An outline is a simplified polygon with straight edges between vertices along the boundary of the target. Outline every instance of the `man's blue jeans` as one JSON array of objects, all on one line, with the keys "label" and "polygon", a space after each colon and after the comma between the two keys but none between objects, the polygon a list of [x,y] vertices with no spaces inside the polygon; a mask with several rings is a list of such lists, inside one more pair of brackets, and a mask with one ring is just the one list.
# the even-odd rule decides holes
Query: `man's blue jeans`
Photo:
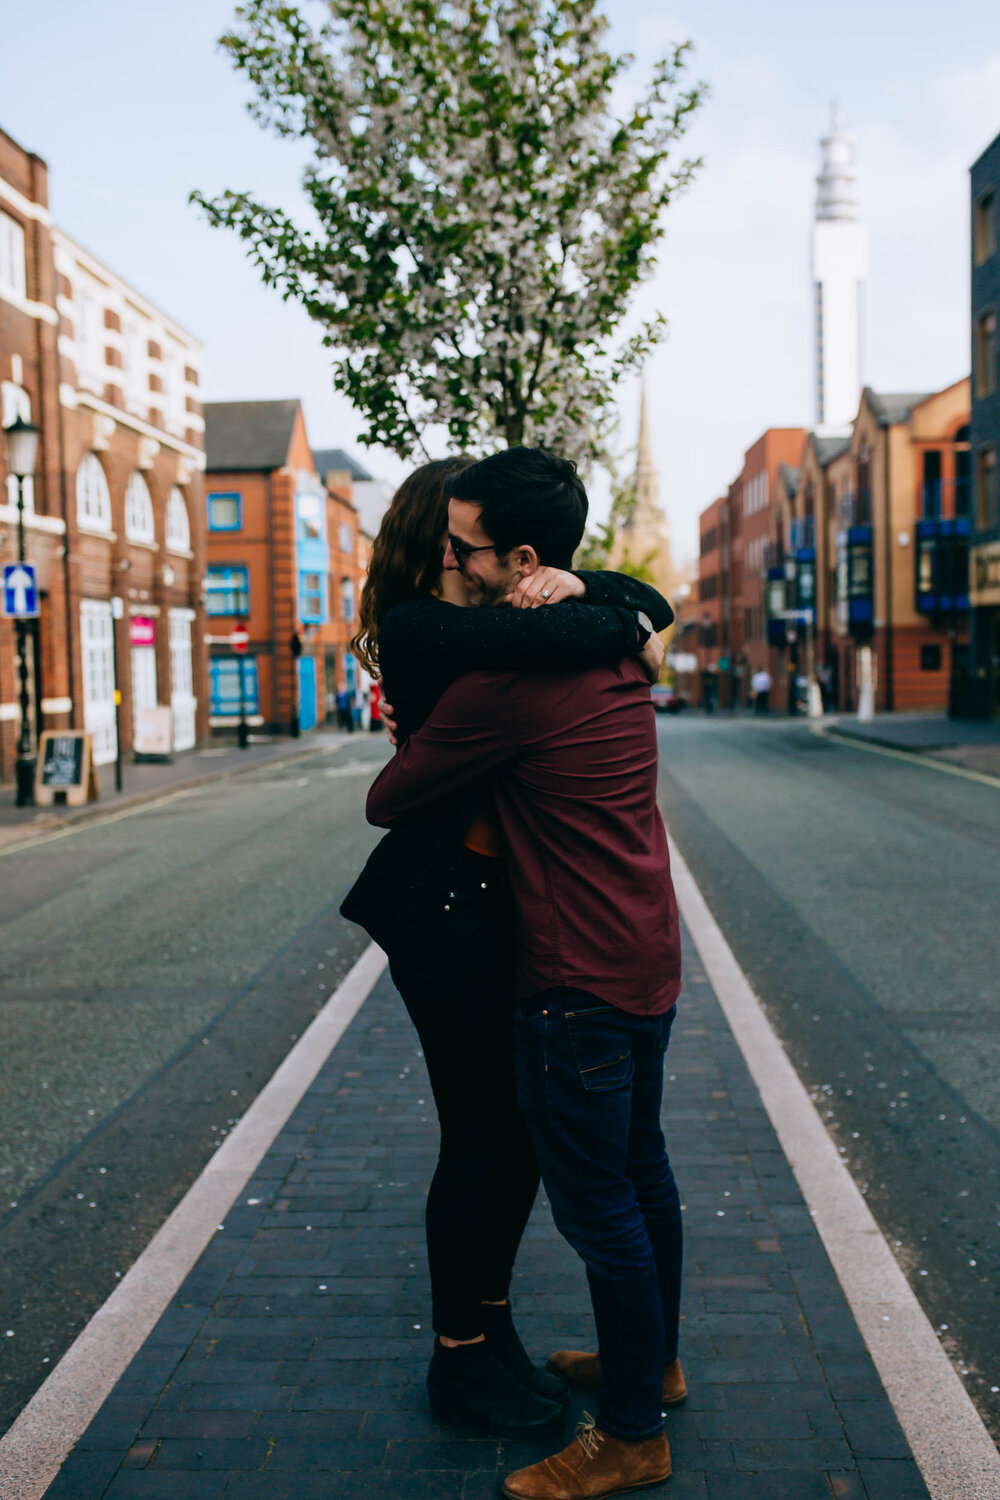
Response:
[{"label": "man's blue jeans", "polygon": [[660,1127],[663,1063],[676,1008],[652,1018],[632,1015],[581,990],[553,989],[524,1002],[514,1018],[518,1103],[531,1131],[555,1224],[586,1264],[603,1373],[598,1426],[624,1440],[642,1440],[662,1432],[662,1382],[665,1367],[677,1354],[683,1235],[679,1196]]}]

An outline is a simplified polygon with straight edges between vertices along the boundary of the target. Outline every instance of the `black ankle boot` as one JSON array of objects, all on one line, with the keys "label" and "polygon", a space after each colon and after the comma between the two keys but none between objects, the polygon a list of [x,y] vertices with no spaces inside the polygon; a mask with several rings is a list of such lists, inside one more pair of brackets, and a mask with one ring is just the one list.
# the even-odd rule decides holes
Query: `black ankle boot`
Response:
[{"label": "black ankle boot", "polygon": [[563,1381],[553,1374],[535,1366],[524,1349],[513,1323],[511,1305],[507,1304],[483,1304],[484,1327],[487,1343],[522,1386],[544,1399],[557,1402],[565,1407],[569,1399],[569,1392]]},{"label": "black ankle boot", "polygon": [[500,1436],[541,1436],[556,1431],[564,1420],[564,1409],[561,1404],[538,1396],[518,1381],[489,1344],[482,1341],[447,1349],[437,1342],[426,1378],[432,1413],[436,1421],[458,1425]]}]

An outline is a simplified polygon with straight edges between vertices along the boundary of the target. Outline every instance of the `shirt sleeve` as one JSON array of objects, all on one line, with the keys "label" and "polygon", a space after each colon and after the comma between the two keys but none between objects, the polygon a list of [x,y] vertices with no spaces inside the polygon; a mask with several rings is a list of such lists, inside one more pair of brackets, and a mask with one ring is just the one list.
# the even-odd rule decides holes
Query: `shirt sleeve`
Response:
[{"label": "shirt sleeve", "polygon": [[647,606],[597,598],[586,604],[574,600],[530,610],[505,607],[461,607],[437,601],[431,608],[402,608],[387,615],[380,634],[379,651],[387,674],[400,658],[405,662],[433,650],[438,670],[448,669],[454,677],[479,670],[551,672],[581,670],[591,666],[610,665],[641,650],[646,638],[634,612]]},{"label": "shirt sleeve", "polygon": [[509,679],[500,673],[469,673],[448,688],[423,726],[410,736],[376,778],[367,796],[366,815],[369,823],[390,828],[405,817],[475,781],[481,779],[515,756],[520,748],[508,691]]},{"label": "shirt sleeve", "polygon": [[597,571],[585,570],[574,573],[585,583],[588,600],[592,606],[623,606],[632,611],[641,610],[650,617],[655,633],[665,629],[674,621],[674,612],[665,598],[652,586],[629,575],[603,570]]}]

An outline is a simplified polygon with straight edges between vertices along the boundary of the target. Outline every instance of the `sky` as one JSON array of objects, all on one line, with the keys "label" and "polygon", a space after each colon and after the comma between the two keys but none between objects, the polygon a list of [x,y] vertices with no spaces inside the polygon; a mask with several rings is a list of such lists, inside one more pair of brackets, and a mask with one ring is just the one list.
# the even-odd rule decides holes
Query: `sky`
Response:
[{"label": "sky", "polygon": [[[767,426],[809,425],[813,418],[809,240],[819,149],[835,99],[856,139],[863,218],[869,231],[870,269],[864,292],[864,382],[882,391],[941,389],[968,372],[968,167],[1000,131],[1000,13],[990,0],[837,0],[666,0],[665,5],[613,0],[611,46],[635,53],[634,88],[674,41],[693,40],[692,74],[708,83],[711,94],[682,147],[705,163],[688,193],[671,204],[655,273],[640,291],[637,312],[663,311],[670,334],[651,359],[647,381],[655,460],[678,555],[696,556],[698,515],[739,472],[743,453]],[[50,164],[50,198],[56,222],[205,342],[205,399],[302,398],[313,447],[346,446],[377,476],[396,483],[408,466],[390,453],[358,447],[359,418],[333,390],[319,329],[301,311],[261,286],[235,235],[209,228],[186,198],[195,186],[211,195],[230,186],[294,207],[304,150],[263,131],[245,111],[249,91],[214,44],[234,14],[232,0],[44,0],[33,7],[0,0],[0,126]],[[620,447],[634,445],[639,393],[634,382],[620,395]],[[607,503],[599,475],[593,486],[595,516]]]}]

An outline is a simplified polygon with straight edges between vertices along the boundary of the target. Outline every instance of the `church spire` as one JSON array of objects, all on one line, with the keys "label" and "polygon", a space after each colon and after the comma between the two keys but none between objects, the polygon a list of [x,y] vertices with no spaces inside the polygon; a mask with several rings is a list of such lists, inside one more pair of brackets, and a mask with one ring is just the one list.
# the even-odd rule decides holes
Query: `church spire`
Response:
[{"label": "church spire", "polygon": [[653,458],[649,432],[645,372],[643,371],[640,382],[640,404],[635,485],[636,502],[628,524],[628,529],[648,528],[651,522],[661,523],[665,529],[666,521],[659,507],[659,481]]}]

